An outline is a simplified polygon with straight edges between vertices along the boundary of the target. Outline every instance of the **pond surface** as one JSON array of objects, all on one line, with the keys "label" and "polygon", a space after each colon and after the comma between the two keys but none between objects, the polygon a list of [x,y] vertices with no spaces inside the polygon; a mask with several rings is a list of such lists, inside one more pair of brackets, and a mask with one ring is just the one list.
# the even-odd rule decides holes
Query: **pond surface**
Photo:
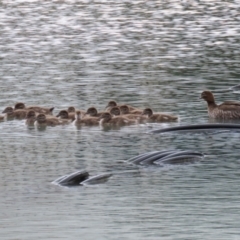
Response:
[{"label": "pond surface", "polygon": [[[240,199],[239,195],[240,175],[239,165],[240,133],[228,132],[213,134],[186,133],[182,134],[148,134],[150,130],[171,126],[208,122],[206,103],[199,99],[201,92],[206,89],[213,90],[227,89],[239,83],[240,52],[239,48],[240,38],[240,4],[234,1],[127,1],[49,1],[3,0],[0,4],[0,51],[1,95],[0,104],[2,109],[21,101],[29,105],[55,106],[54,114],[71,105],[84,110],[93,105],[100,110],[104,109],[108,101],[113,100],[143,108],[150,107],[155,111],[167,112],[180,115],[179,123],[143,124],[126,127],[116,130],[104,131],[98,127],[77,129],[72,125],[47,128],[44,132],[26,128],[23,121],[0,122],[0,224],[0,235],[7,239],[109,239],[238,239],[240,234]],[[127,164],[125,160],[144,152],[167,149],[194,150],[205,153],[206,157],[199,163],[181,166],[151,167],[140,167]],[[107,183],[90,186],[67,188],[50,184],[54,179],[80,169],[87,169],[92,175],[110,171],[113,175]],[[214,94],[217,102],[240,99],[239,91]]]}]

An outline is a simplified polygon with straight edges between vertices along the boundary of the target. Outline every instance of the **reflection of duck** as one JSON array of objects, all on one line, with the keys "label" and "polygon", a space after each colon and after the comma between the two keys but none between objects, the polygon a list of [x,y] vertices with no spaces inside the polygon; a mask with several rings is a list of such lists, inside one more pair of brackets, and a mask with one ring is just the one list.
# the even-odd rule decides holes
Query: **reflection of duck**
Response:
[{"label": "reflection of duck", "polygon": [[25,124],[29,126],[33,126],[35,121],[36,121],[36,115],[35,111],[31,110],[27,113]]},{"label": "reflection of duck", "polygon": [[208,113],[209,117],[213,119],[232,120],[240,120],[240,102],[236,101],[226,101],[219,105],[218,106],[215,102],[214,95],[209,91],[204,91],[203,93],[202,91],[201,98],[203,99],[207,102],[208,106]]},{"label": "reflection of duck", "polygon": [[73,113],[74,112],[67,113],[69,112],[65,110],[61,110],[56,117],[59,117],[61,119],[68,119],[73,121],[74,119],[75,121],[75,112]]},{"label": "reflection of duck", "polygon": [[137,123],[135,120],[128,119],[122,116],[111,117],[113,116],[110,113],[106,112],[102,114],[100,118],[101,119],[100,121],[100,125],[103,126],[111,126],[113,127],[118,126],[122,126],[129,125]]},{"label": "reflection of duck", "polygon": [[38,115],[35,122],[34,123],[35,126],[41,128],[41,127],[52,126],[60,125],[60,123],[58,119],[52,118],[47,118],[46,115],[41,113],[41,114]]},{"label": "reflection of duck", "polygon": [[99,122],[98,118],[88,117],[83,118],[81,117],[81,113],[80,111],[76,111],[75,119],[73,123],[76,126],[91,126],[98,125],[99,123]]},{"label": "reflection of duck", "polygon": [[52,110],[53,112],[54,107],[50,108],[46,108],[37,106],[32,106],[26,107],[24,103],[16,103],[14,109],[14,110],[21,109],[29,110],[33,110],[38,113],[40,113],[52,115]]},{"label": "reflection of duck", "polygon": [[15,118],[20,119],[25,119],[27,115],[28,111],[29,110],[21,109],[17,109],[15,110],[11,107],[6,107],[2,113],[5,113],[6,115],[6,119],[11,119]]},{"label": "reflection of duck", "polygon": [[153,122],[167,122],[174,121],[178,120],[178,117],[173,115],[166,114],[160,113],[153,113],[152,109],[150,108],[146,108],[145,110],[144,108],[142,115],[144,115],[148,116],[148,121]]}]

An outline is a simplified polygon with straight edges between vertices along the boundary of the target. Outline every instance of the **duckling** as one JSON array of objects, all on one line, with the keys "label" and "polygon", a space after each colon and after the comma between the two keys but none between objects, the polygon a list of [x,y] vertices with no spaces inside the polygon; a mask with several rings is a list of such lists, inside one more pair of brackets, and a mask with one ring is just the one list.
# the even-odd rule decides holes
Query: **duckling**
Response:
[{"label": "duckling", "polygon": [[34,110],[35,112],[40,113],[51,115],[52,115],[52,113],[54,109],[54,107],[50,108],[46,108],[37,106],[32,106],[26,107],[24,103],[16,103],[14,109],[16,109],[14,110],[19,109]]},{"label": "duckling", "polygon": [[88,115],[92,117],[100,117],[103,112],[98,112],[96,108],[95,107],[91,107],[87,109],[86,115]]},{"label": "duckling", "polygon": [[99,123],[99,122],[98,118],[87,117],[83,118],[81,117],[81,113],[80,111],[76,111],[75,120],[73,122],[74,125],[77,126],[91,126],[98,125]]},{"label": "duckling", "polygon": [[35,126],[39,128],[42,128],[43,126],[43,128],[47,126],[53,126],[60,125],[60,123],[58,119],[52,118],[47,118],[46,115],[41,113],[42,114],[40,114],[36,117],[36,121],[34,123]]},{"label": "duckling", "polygon": [[110,113],[106,112],[102,114],[100,118],[100,126],[109,126],[116,127],[129,125],[137,123],[137,121],[125,118],[126,117],[120,116],[112,117],[112,115]]},{"label": "duckling", "polygon": [[144,108],[142,115],[146,115],[148,117],[148,121],[153,122],[167,122],[174,121],[178,120],[178,117],[177,116],[161,113],[156,113],[154,114],[151,108],[146,108],[145,110]]},{"label": "duckling", "polygon": [[129,106],[127,105],[123,105],[119,107],[121,112],[121,114],[126,115],[130,114],[135,115],[141,115],[143,111],[144,110],[136,110],[130,111]]},{"label": "duckling", "polygon": [[[106,110],[109,111],[110,111],[112,107],[116,107],[117,106],[119,107],[126,104],[122,104],[120,105],[115,102],[117,101],[109,101],[107,107],[106,105]],[[128,106],[130,111],[136,110],[140,110],[139,109],[129,105],[126,106]]]},{"label": "duckling", "polygon": [[[69,114],[70,113],[74,113],[74,115],[77,110],[75,109],[75,107],[71,106],[67,108],[69,109],[67,110]],[[81,113],[81,114],[85,114],[86,112],[82,110],[79,110],[78,111],[82,112]]]},{"label": "duckling", "polygon": [[114,116],[119,116],[121,113],[120,108],[116,106],[117,107],[112,107],[109,112],[111,113],[109,114],[112,114]]},{"label": "duckling", "polygon": [[21,119],[25,119],[27,115],[28,111],[29,110],[21,109],[17,109],[15,110],[11,107],[6,107],[2,113],[6,113],[7,119],[14,119],[12,118]]},{"label": "duckling", "polygon": [[36,115],[35,111],[31,110],[29,111],[28,111],[25,122],[26,125],[30,126],[34,126],[34,122],[36,121]]},{"label": "duckling", "polygon": [[203,91],[201,95],[201,98],[205,100],[207,102],[208,108],[208,113],[209,117],[213,119],[230,120],[240,120],[240,102],[236,101],[226,101],[219,105],[218,106],[215,102],[214,96],[211,91]]},{"label": "duckling", "polygon": [[57,115],[56,117],[59,117],[61,119],[66,119],[74,121],[75,119],[75,112],[70,112],[69,114],[69,112],[65,110],[61,110]]}]

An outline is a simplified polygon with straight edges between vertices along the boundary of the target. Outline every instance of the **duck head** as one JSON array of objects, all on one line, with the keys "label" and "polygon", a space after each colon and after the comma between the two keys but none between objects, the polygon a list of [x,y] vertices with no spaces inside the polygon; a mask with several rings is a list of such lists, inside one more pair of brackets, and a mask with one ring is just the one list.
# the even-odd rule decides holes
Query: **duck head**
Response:
[{"label": "duck head", "polygon": [[143,110],[142,115],[147,115],[149,117],[153,115],[153,112],[151,108],[147,108]]},{"label": "duck head", "polygon": [[206,102],[211,103],[215,103],[214,96],[211,91],[204,91],[201,93],[201,97],[200,98],[204,99]]},{"label": "duck head", "polygon": [[14,107],[15,111],[17,109],[24,109],[25,108],[25,104],[20,102],[18,103],[16,103]]},{"label": "duck head", "polygon": [[113,107],[112,109],[111,107],[110,113],[113,115],[117,116],[121,114],[120,108],[118,107]]},{"label": "duck head", "polygon": [[86,114],[89,114],[91,116],[97,116],[98,113],[96,108],[94,107],[90,107],[89,109],[88,107]]},{"label": "duck head", "polygon": [[71,106],[70,106],[67,111],[69,112],[67,113],[74,112],[75,114],[76,109],[75,111],[75,107]]},{"label": "duck head", "polygon": [[112,119],[112,115],[110,113],[106,112],[102,114],[100,118],[101,119],[105,119],[105,121],[110,121]]},{"label": "duck head", "polygon": [[106,107],[106,108],[110,107],[114,107],[118,105],[117,104],[116,101],[109,101],[107,106]]},{"label": "duck head", "polygon": [[121,115],[122,114],[129,114],[130,111],[128,106],[127,105],[124,105],[120,106]]},{"label": "duck head", "polygon": [[29,111],[28,112],[26,118],[31,118],[36,117],[36,115],[35,111],[31,110]]},{"label": "duck head", "polygon": [[11,107],[6,107],[3,111],[2,113],[10,113],[14,112],[14,109]]},{"label": "duck head", "polygon": [[56,117],[60,117],[62,119],[68,119],[69,116],[67,111],[65,110],[61,110]]},{"label": "duck head", "polygon": [[36,119],[39,123],[45,123],[46,121],[46,115],[44,114],[39,114]]}]

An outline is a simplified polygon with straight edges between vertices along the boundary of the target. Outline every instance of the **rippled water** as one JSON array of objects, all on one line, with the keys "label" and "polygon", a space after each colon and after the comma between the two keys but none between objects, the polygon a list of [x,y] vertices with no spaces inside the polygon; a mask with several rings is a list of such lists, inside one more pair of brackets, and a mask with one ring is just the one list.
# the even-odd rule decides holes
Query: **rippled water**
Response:
[{"label": "rippled water", "polygon": [[[125,127],[117,131],[102,131],[99,127],[76,129],[72,126],[55,127],[42,131],[26,128],[23,121],[10,121],[1,123],[0,166],[0,235],[6,239],[115,239],[239,239],[240,204],[239,195],[239,133],[203,134],[173,134],[151,135],[146,132],[150,130],[179,124],[202,123],[208,122],[206,103],[198,99],[201,91],[207,89],[213,90],[226,89],[239,83],[239,66],[240,62],[239,37],[239,3],[232,1],[111,1],[41,1],[9,0],[0,2],[0,49],[1,97],[0,102],[2,109],[19,101],[32,105],[56,106],[54,113],[71,105],[84,109],[93,106],[103,110],[108,101],[113,99],[140,107],[151,107],[156,111],[171,112],[180,116],[181,122],[169,124],[150,124]],[[163,149],[197,150],[207,154],[203,161],[192,165],[157,168],[139,168],[122,161],[144,152]],[[106,184],[74,188],[64,188],[50,184],[52,180],[78,169],[87,169],[92,174],[103,172],[113,172],[113,176]],[[218,102],[228,99],[239,100],[238,92],[227,92],[215,95]]]}]

